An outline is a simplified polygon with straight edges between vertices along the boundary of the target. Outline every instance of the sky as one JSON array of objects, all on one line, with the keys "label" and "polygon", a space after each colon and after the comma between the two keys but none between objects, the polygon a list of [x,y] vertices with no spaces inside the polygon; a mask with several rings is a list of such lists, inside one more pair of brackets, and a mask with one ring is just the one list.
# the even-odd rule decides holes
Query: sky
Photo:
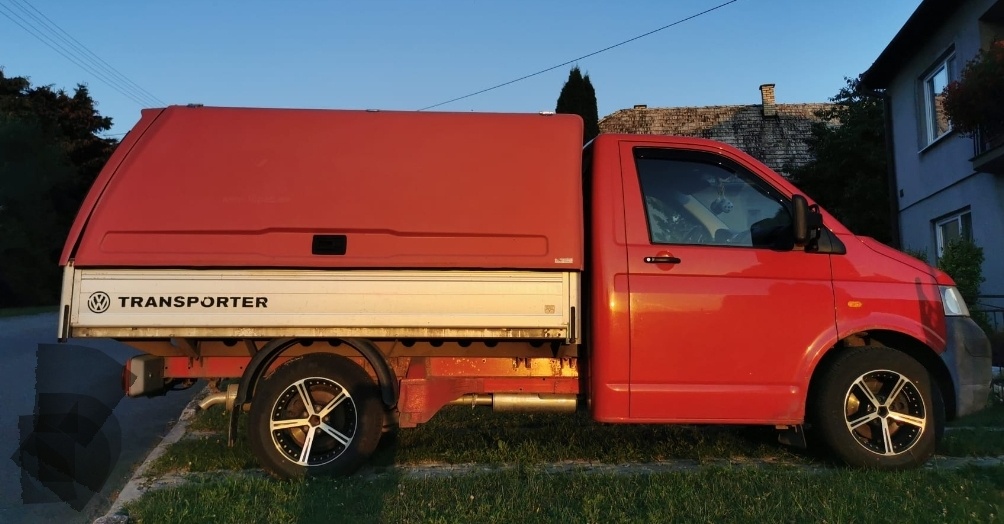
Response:
[{"label": "sky", "polygon": [[[567,62],[713,8],[729,0],[600,1],[596,0],[460,0],[278,1],[0,0],[0,65],[7,76],[28,76],[34,85],[49,85],[70,90],[80,82],[88,86],[101,114],[113,118],[112,135],[124,134],[139,119],[142,108],[191,103],[227,106],[418,110]],[[778,103],[823,102],[869,67],[915,9],[921,0],[736,0],[713,11],[604,52],[575,62],[594,84],[600,117],[637,104],[661,107],[760,103],[760,84],[775,83]],[[571,65],[565,65],[525,80],[434,108],[439,111],[517,112],[552,111]],[[132,90],[120,79],[111,83],[140,100],[131,99],[43,43],[11,20],[50,36],[40,21],[51,22],[152,97]],[[58,41],[68,56],[82,56],[81,48]]]}]

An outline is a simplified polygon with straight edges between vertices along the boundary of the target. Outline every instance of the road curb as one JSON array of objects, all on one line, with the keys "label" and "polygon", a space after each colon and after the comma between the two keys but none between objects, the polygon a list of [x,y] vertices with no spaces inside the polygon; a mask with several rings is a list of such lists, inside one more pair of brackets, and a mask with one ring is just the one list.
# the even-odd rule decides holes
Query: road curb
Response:
[{"label": "road curb", "polygon": [[138,500],[147,490],[149,484],[146,473],[152,463],[166,452],[167,448],[180,440],[186,433],[188,425],[198,409],[198,403],[208,392],[208,385],[203,391],[196,395],[183,410],[178,420],[164,437],[147,456],[117,495],[108,511],[102,516],[94,520],[92,524],[124,524],[129,521],[127,516],[121,513],[125,504]]}]

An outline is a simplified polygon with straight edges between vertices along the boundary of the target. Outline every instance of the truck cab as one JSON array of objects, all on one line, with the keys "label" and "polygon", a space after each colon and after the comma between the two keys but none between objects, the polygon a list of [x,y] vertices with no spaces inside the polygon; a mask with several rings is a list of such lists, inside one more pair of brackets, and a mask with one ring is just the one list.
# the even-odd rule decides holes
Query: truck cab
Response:
[{"label": "truck cab", "polygon": [[[595,418],[605,421],[797,425],[814,421],[825,428],[828,416],[855,428],[831,437],[830,446],[854,450],[853,441],[869,452],[856,461],[863,464],[903,453],[945,419],[980,410],[986,403],[990,352],[986,337],[970,318],[952,280],[942,272],[871,239],[856,236],[824,210],[812,205],[792,184],[746,154],[724,144],[695,138],[601,135],[586,152],[591,163],[592,303],[609,305],[592,324],[593,367],[590,384]],[[903,361],[918,374],[913,377],[885,360]],[[871,370],[861,363],[874,359],[886,363]],[[862,371],[852,378],[844,377],[846,367]],[[806,237],[806,222],[813,222],[815,231]]]}]

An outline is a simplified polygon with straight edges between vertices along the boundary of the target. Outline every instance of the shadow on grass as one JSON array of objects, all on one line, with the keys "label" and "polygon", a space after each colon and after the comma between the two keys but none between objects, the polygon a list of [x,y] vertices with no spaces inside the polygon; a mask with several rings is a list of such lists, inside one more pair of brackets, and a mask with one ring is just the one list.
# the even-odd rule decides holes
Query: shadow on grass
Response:
[{"label": "shadow on grass", "polygon": [[[376,453],[366,464],[374,468],[432,463],[498,465],[528,465],[561,462],[591,462],[611,464],[676,460],[692,460],[697,462],[726,460],[737,462],[760,459],[779,462],[806,463],[816,460],[814,456],[778,443],[776,431],[771,427],[739,426],[620,425],[595,423],[585,411],[572,414],[499,414],[483,408],[450,407],[443,410],[427,424],[385,435]],[[247,443],[247,417],[241,417],[240,437],[234,449],[226,446],[226,415],[220,407],[196,414],[189,426],[189,436],[173,446],[151,466],[151,474],[184,471],[240,470],[257,467]]]},{"label": "shadow on grass", "polygon": [[[824,446],[809,435],[809,450],[799,450],[778,444],[776,431],[771,427],[745,426],[618,425],[595,423],[585,411],[572,414],[499,414],[483,408],[457,407],[445,408],[427,424],[385,435],[377,452],[366,464],[376,468],[434,463],[497,465],[529,465],[562,462],[630,463],[677,460],[742,462],[751,460],[838,465],[826,452]],[[196,414],[189,426],[190,436],[174,446],[152,466],[151,473],[158,474],[176,471],[242,470],[258,467],[247,443],[247,417],[241,417],[240,437],[235,448],[228,448],[225,442],[227,415],[220,407]],[[938,447],[939,454],[953,456],[1004,456],[1004,432],[996,431],[1002,408],[995,408],[958,421],[978,429],[952,429]]]},{"label": "shadow on grass", "polygon": [[1004,455],[1004,431],[996,431],[988,429],[978,428],[971,429],[967,428],[959,428],[946,433],[943,439],[939,444],[937,452],[941,455],[960,457],[991,457]]},{"label": "shadow on grass", "polygon": [[537,464],[568,461],[580,461],[609,463],[648,462],[679,459],[700,461],[710,459],[773,459],[796,462],[804,461],[808,456],[778,444],[775,430],[767,427],[640,425],[615,425],[594,422],[585,411],[572,414],[498,414],[482,408],[450,407],[443,410],[428,423],[417,428],[402,430],[393,445],[378,452],[370,463],[380,466],[436,462],[456,464],[470,463],[489,464]]},{"label": "shadow on grass", "polygon": [[1004,428],[1004,405],[1000,404],[994,404],[973,414],[958,418],[949,423],[949,427],[972,427],[995,428]]}]

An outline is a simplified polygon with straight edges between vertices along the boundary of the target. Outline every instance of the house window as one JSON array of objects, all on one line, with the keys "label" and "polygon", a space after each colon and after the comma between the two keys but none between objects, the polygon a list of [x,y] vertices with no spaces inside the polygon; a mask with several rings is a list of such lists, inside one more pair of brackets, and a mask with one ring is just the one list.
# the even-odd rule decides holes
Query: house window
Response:
[{"label": "house window", "polygon": [[944,90],[952,79],[954,55],[950,55],[938,63],[927,76],[922,79],[923,103],[924,146],[928,145],[947,133],[951,129],[947,115],[943,109]]},{"label": "house window", "polygon": [[943,255],[945,247],[953,241],[964,238],[968,239],[972,239],[972,225],[971,212],[967,210],[939,219],[935,221],[935,229],[937,256],[939,258]]}]

